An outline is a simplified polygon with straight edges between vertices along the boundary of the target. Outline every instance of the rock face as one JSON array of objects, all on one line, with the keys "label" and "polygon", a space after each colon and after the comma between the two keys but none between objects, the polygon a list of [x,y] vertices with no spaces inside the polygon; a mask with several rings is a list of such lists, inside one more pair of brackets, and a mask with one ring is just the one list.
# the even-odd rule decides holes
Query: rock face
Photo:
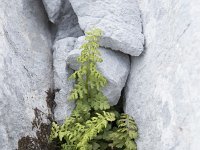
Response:
[{"label": "rock face", "polygon": [[62,19],[57,26],[57,31],[55,39],[56,40],[62,39],[68,37],[78,37],[83,35],[83,33],[78,23],[77,17],[73,11],[71,7],[70,8],[70,9],[68,13],[64,16],[63,15]]},{"label": "rock face", "polygon": [[144,40],[142,34],[140,14],[139,8],[137,4],[137,1],[133,0],[103,0],[99,1],[99,0],[95,1],[89,0],[69,0],[74,10],[77,15],[80,26],[82,30],[86,31],[94,27],[99,28],[103,31],[104,35],[102,37],[100,45],[109,48],[113,50],[119,50],[123,52],[131,55],[136,56],[140,55],[143,49],[143,44]]},{"label": "rock face", "polygon": [[83,35],[83,33],[79,26],[78,21],[78,19],[72,8],[72,7],[69,1],[67,0],[43,0],[43,3],[47,12],[49,19],[52,23],[55,23],[56,27],[56,34],[55,39],[57,40],[62,39],[68,37],[78,37]]},{"label": "rock face", "polygon": [[54,89],[60,91],[55,93],[55,101],[57,105],[54,111],[54,116],[56,121],[60,123],[61,123],[65,120],[66,116],[69,116],[75,104],[71,102],[71,103],[67,101],[69,95],[71,90],[73,87],[73,82],[68,80],[67,79],[73,71],[73,70],[69,68],[66,64],[66,59],[68,55],[69,51],[73,49],[76,38],[73,37],[78,37],[83,35],[83,33],[79,26],[77,17],[73,10],[71,5],[68,0],[43,0],[44,5],[48,15],[50,21],[55,24],[56,32],[55,39],[53,47],[53,55],[54,77]]},{"label": "rock face", "polygon": [[[57,106],[54,111],[55,119],[60,123],[70,114],[75,104],[66,101],[73,86],[73,82],[67,80],[70,74],[79,67],[75,59],[81,54],[79,48],[83,41],[83,33],[94,27],[102,29],[104,33],[100,43],[101,47],[100,49],[104,61],[97,66],[109,82],[109,86],[105,88],[104,93],[108,98],[112,106],[117,103],[130,71],[125,91],[126,103],[124,108],[125,112],[133,116],[139,126],[140,137],[137,142],[138,146],[138,150],[197,150],[200,146],[200,110],[200,74],[200,45],[199,41],[200,37],[200,2],[196,0],[182,0],[177,1],[171,0],[138,0],[139,7],[136,0],[42,0],[50,21],[56,26],[56,34],[53,49],[51,43],[51,36],[49,32],[49,24],[40,0],[2,0],[0,3],[0,142],[1,150],[12,150],[16,149],[18,140],[22,137],[30,136],[35,137],[35,131],[32,130],[32,123],[35,117],[34,110],[36,108],[43,114],[42,123],[48,123],[46,117],[50,112],[46,102],[46,91],[51,88],[55,88],[56,92],[55,99]],[[140,16],[139,5],[141,10],[143,21],[143,30],[146,40],[144,53],[139,57],[131,57],[131,68],[128,54],[135,56],[142,54],[144,39],[142,33],[141,20]],[[52,57],[51,47],[53,51]]]},{"label": "rock face", "polygon": [[144,34],[146,38],[145,51],[141,57],[132,57],[131,71],[126,90],[126,112],[132,115],[136,120],[139,127],[140,137],[138,141],[138,150],[197,150],[200,146],[199,138],[200,140],[200,110],[199,112],[200,104],[200,50],[200,45],[199,41],[200,37],[200,8],[200,2],[195,0],[185,0],[181,1],[167,0],[154,0],[150,1],[140,0],[140,7],[141,9],[144,27]]},{"label": "rock face", "polygon": [[73,109],[74,103],[70,102],[67,102],[67,98],[69,95],[73,87],[73,82],[69,80],[67,80],[69,76],[73,73],[73,70],[69,68],[66,62],[66,57],[67,59],[68,53],[74,48],[74,44],[76,39],[71,37],[67,38],[56,41],[53,47],[54,52],[53,54],[54,60],[53,58],[54,70],[54,82],[55,86],[54,88],[59,90],[59,92],[55,93],[55,101],[57,105],[55,109],[54,114],[56,121],[60,122],[60,123],[64,121],[67,115],[68,117]]},{"label": "rock face", "polygon": [[63,7],[63,3],[62,0],[42,0],[46,11],[49,19],[52,23],[56,23],[59,19],[61,14],[61,8]]},{"label": "rock face", "polygon": [[[113,51],[109,49],[102,48],[98,49],[100,50],[102,57],[103,61],[102,63],[98,63],[97,66],[100,72],[106,77],[108,81],[108,85],[103,91],[105,95],[108,98],[111,105],[116,105],[121,95],[121,92],[123,88],[125,85],[130,69],[130,65],[129,56],[122,53]],[[79,37],[77,40],[76,44],[75,42],[74,50],[70,52],[67,58],[67,62],[69,63],[69,67],[70,67],[75,70],[78,70],[79,66],[78,62],[77,61],[77,57],[80,56],[81,52],[80,46],[84,43],[84,41],[85,37]]]},{"label": "rock face", "polygon": [[[13,150],[17,148],[17,143],[20,138],[26,135],[34,135],[31,123],[35,117],[33,108],[37,108],[46,114],[48,114],[48,110],[46,102],[46,91],[50,88],[52,88],[52,65],[51,42],[51,37],[48,28],[47,20],[40,1],[36,0],[12,0],[8,1],[4,0],[0,2],[0,67],[0,136],[0,142],[1,150]],[[45,122],[48,120],[42,120]]]}]

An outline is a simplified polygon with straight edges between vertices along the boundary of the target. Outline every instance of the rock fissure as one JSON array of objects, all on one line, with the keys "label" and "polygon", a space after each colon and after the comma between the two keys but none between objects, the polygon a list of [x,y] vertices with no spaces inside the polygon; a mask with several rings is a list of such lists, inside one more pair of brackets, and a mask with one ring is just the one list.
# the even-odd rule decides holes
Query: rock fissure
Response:
[{"label": "rock fissure", "polygon": [[[6,127],[6,134],[3,133],[4,129],[0,129],[3,134],[15,138],[15,142],[8,147],[8,142],[3,144],[3,149],[11,149],[16,146],[16,141],[21,138],[18,142],[18,150],[33,149],[38,149],[45,150],[49,145],[47,137],[49,133],[49,123],[53,121],[60,123],[69,115],[74,107],[74,103],[67,102],[67,98],[74,84],[72,81],[67,81],[67,79],[74,71],[77,64],[76,59],[80,53],[79,49],[81,44],[84,40],[84,34],[89,28],[96,27],[102,29],[104,34],[101,40],[101,46],[100,50],[104,61],[98,68],[108,79],[108,87],[104,90],[105,94],[108,98],[111,105],[116,105],[121,113],[123,110],[123,100],[122,91],[124,87],[130,71],[130,62],[129,55],[139,55],[142,49],[141,48],[143,41],[143,36],[140,31],[140,20],[138,19],[137,4],[134,2],[127,1],[131,6],[124,5],[119,1],[114,1],[103,3],[94,3],[81,1],[79,2],[74,1],[54,0],[51,1],[43,0],[44,8],[40,2],[31,0],[29,1],[20,0],[11,5],[12,9],[16,4],[15,15],[12,20],[9,19],[5,21],[9,25],[6,30],[5,40],[0,46],[7,50],[8,55],[14,51],[17,55],[6,60],[9,63],[7,67],[3,65],[3,69],[10,67],[9,69],[11,78],[15,83],[7,85],[10,87],[17,85],[16,89],[21,89],[15,92],[13,97],[10,93],[3,94],[12,99],[17,99],[16,104],[17,110],[12,113],[17,114],[20,107],[23,107],[23,115],[19,116],[18,124],[19,128],[15,131],[12,125]],[[103,5],[105,9],[105,13],[99,10]],[[11,10],[7,10],[6,16],[12,14]],[[45,18],[47,12],[50,22]],[[17,11],[22,9],[26,10],[19,13]],[[116,9],[111,8],[115,4]],[[18,73],[18,79],[14,76]],[[15,61],[16,67],[12,66]],[[98,12],[104,14],[99,16]],[[10,25],[16,22],[15,26]],[[127,40],[127,36],[132,38]],[[5,46],[7,41],[9,46]],[[48,95],[45,102],[46,93]],[[22,98],[23,102],[18,99]],[[5,13],[1,13],[1,17]],[[1,10],[6,10],[6,7]],[[19,56],[23,58],[20,60]],[[127,16],[129,19],[125,19]]]},{"label": "rock fissure", "polygon": [[[121,101],[123,94],[125,103],[123,107],[125,112],[134,117],[139,127],[140,134],[140,138],[137,142],[138,150],[167,150],[171,149],[182,150],[195,150],[200,147],[199,137],[200,133],[199,122],[199,111],[200,67],[199,63],[200,53],[199,49],[200,29],[200,21],[199,17],[200,11],[200,2],[196,0],[183,0],[179,1],[169,0],[75,0],[1,0],[0,5],[0,123],[0,140],[1,150],[11,150],[16,149],[19,140],[19,149],[39,149],[46,149],[42,146],[46,144],[47,138],[39,135],[46,135],[47,128],[49,128],[48,123],[55,119],[57,122],[62,123],[66,116],[69,116],[75,104],[66,101],[74,83],[66,80],[77,66],[75,59],[80,53],[78,50],[78,43],[81,38],[84,38],[84,33],[94,27],[99,28],[105,33],[100,42],[102,54],[106,63],[98,68],[104,67],[103,74],[108,77],[110,83],[105,92],[113,105],[117,103],[117,107],[122,106]],[[40,110],[43,118],[42,123],[36,125],[42,129],[32,129],[32,123],[35,118],[34,108]],[[54,97],[53,91],[57,91],[55,96],[56,107],[50,99],[46,100],[46,92],[49,89],[56,89],[51,91],[52,95],[49,97]],[[126,58],[131,54],[131,60],[127,61]],[[127,78],[126,72],[131,72]],[[125,90],[120,94],[124,86]],[[127,85],[123,82],[127,80]]]}]

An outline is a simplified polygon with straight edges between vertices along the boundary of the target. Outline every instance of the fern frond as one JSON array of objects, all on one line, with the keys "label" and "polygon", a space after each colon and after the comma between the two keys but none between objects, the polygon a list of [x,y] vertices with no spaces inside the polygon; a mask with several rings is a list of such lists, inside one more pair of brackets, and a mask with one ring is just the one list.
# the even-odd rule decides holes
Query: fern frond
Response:
[{"label": "fern frond", "polygon": [[118,127],[116,131],[110,134],[109,137],[113,142],[113,143],[109,145],[112,147],[123,148],[123,147],[127,150],[136,150],[137,148],[134,140],[138,137],[138,129],[134,120],[133,119],[133,118],[126,114],[122,114],[117,122]]},{"label": "fern frond", "polygon": [[72,116],[77,119],[78,122],[84,122],[90,118],[90,112],[91,108],[90,104],[86,101],[87,102],[81,101],[77,101],[76,103],[76,107],[74,110],[73,109]]},{"label": "fern frond", "polygon": [[110,112],[107,112],[103,111],[103,114],[97,113],[96,114],[97,116],[96,117],[92,117],[90,121],[89,119],[86,123],[86,128],[87,128],[81,139],[81,141],[77,144],[77,148],[83,149],[87,149],[90,146],[89,141],[90,141],[96,137],[98,133],[102,132],[104,128],[105,130],[106,126],[107,128],[108,122],[111,122],[115,120],[115,116],[114,113]]},{"label": "fern frond", "polygon": [[76,145],[62,144],[61,148],[62,146],[62,150],[77,150],[76,147]]},{"label": "fern frond", "polygon": [[60,135],[58,133],[60,128],[54,121],[52,124],[51,130],[50,141],[54,141],[52,140],[55,139]]},{"label": "fern frond", "polygon": [[88,100],[91,106],[95,111],[100,110],[106,110],[110,108],[110,106],[108,100],[106,96],[104,96],[102,92],[99,92],[92,96],[89,100],[88,98]]}]

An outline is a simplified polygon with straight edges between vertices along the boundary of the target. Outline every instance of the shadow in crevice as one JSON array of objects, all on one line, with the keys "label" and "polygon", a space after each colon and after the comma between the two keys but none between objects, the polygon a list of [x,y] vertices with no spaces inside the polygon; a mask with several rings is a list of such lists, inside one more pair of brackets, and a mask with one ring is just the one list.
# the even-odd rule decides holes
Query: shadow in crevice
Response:
[{"label": "shadow in crevice", "polygon": [[125,99],[124,94],[125,88],[123,88],[123,90],[121,92],[121,96],[117,104],[113,106],[120,114],[123,113],[124,113],[124,107]]},{"label": "shadow in crevice", "polygon": [[59,17],[55,23],[55,24],[52,25],[52,33],[54,36],[54,40],[56,41],[64,38],[71,37],[76,37],[76,38],[84,35],[84,33],[81,29],[79,25],[78,18],[73,9],[70,2],[67,0],[62,0],[62,7],[60,8]]}]

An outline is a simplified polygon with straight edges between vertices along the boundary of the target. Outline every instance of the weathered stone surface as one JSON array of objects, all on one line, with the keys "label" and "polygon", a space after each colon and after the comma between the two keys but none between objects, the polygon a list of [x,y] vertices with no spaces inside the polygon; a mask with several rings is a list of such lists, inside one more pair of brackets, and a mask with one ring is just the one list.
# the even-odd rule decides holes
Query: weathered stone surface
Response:
[{"label": "weathered stone surface", "polygon": [[42,0],[46,11],[49,19],[52,23],[56,23],[58,21],[61,14],[61,9],[63,6],[63,0]]},{"label": "weathered stone surface", "polygon": [[[106,87],[105,88],[103,92],[108,98],[111,105],[116,105],[121,95],[121,92],[123,88],[124,87],[129,73],[130,67],[130,63],[129,56],[125,54],[118,52],[113,51],[109,49],[101,48],[100,47],[100,51],[103,59],[103,62],[98,64],[97,66],[100,72],[107,78],[108,82],[108,86]],[[79,37],[77,40],[77,42],[75,44],[74,50],[70,52],[67,58],[67,62],[69,63],[69,67],[70,67],[75,70],[78,70],[79,66],[78,62],[77,61],[77,57],[80,56],[81,52],[80,47],[83,43],[85,37]]]},{"label": "weathered stone surface", "polygon": [[57,40],[68,37],[78,37],[83,35],[83,33],[79,26],[78,21],[78,19],[69,1],[67,0],[43,0],[43,3],[47,12],[48,16],[50,21],[56,24],[56,34],[55,39]]},{"label": "weathered stone surface", "polygon": [[73,87],[73,82],[69,80],[67,80],[69,76],[73,73],[73,70],[69,68],[66,62],[66,59],[68,55],[69,51],[73,50],[76,38],[71,37],[72,38],[68,37],[70,38],[67,38],[56,41],[53,47],[54,53],[53,52],[54,75],[54,79],[55,89],[57,89],[60,91],[56,93],[55,97],[55,101],[57,104],[56,108],[55,109],[54,114],[56,121],[60,122],[61,123],[67,117],[65,116],[69,116],[71,112],[74,107],[74,103],[70,102],[67,101],[67,97],[68,97]]},{"label": "weathered stone surface", "polygon": [[83,35],[83,31],[79,28],[81,27],[79,26],[77,17],[72,8],[73,7],[69,7],[66,16],[65,14],[57,25],[56,41],[57,40],[62,39],[68,37],[78,37]]},{"label": "weathered stone surface", "polygon": [[140,0],[140,6],[144,23],[144,34],[146,38],[145,51],[141,57],[132,57],[131,71],[126,90],[126,112],[130,114],[135,118],[139,128],[140,136],[138,142],[138,150],[197,150],[200,146],[199,138],[200,140],[200,93],[199,95],[200,87],[200,15],[200,1],[192,0],[183,0],[179,1],[169,0],[152,0],[150,1]]},{"label": "weathered stone surface", "polygon": [[75,12],[77,14],[79,23],[82,30],[86,31],[94,27],[102,29],[104,34],[101,40],[101,46],[107,47],[113,50],[119,50],[123,52],[131,55],[136,56],[140,55],[143,49],[143,41],[144,41],[142,33],[140,13],[138,5],[136,1],[137,0],[98,0],[94,1],[90,0],[68,0],[70,1]]},{"label": "weathered stone surface", "polygon": [[[52,78],[52,70],[51,37],[48,30],[48,26],[46,17],[42,7],[42,3],[38,0],[4,0],[0,2],[0,136],[0,142],[1,150],[12,150],[17,149],[17,142],[22,136],[29,135],[31,136],[35,134],[32,130],[32,122],[34,118],[34,109],[36,107],[46,114],[48,114],[48,110],[46,102],[46,91],[51,88]],[[47,120],[44,120],[45,123]]]}]

